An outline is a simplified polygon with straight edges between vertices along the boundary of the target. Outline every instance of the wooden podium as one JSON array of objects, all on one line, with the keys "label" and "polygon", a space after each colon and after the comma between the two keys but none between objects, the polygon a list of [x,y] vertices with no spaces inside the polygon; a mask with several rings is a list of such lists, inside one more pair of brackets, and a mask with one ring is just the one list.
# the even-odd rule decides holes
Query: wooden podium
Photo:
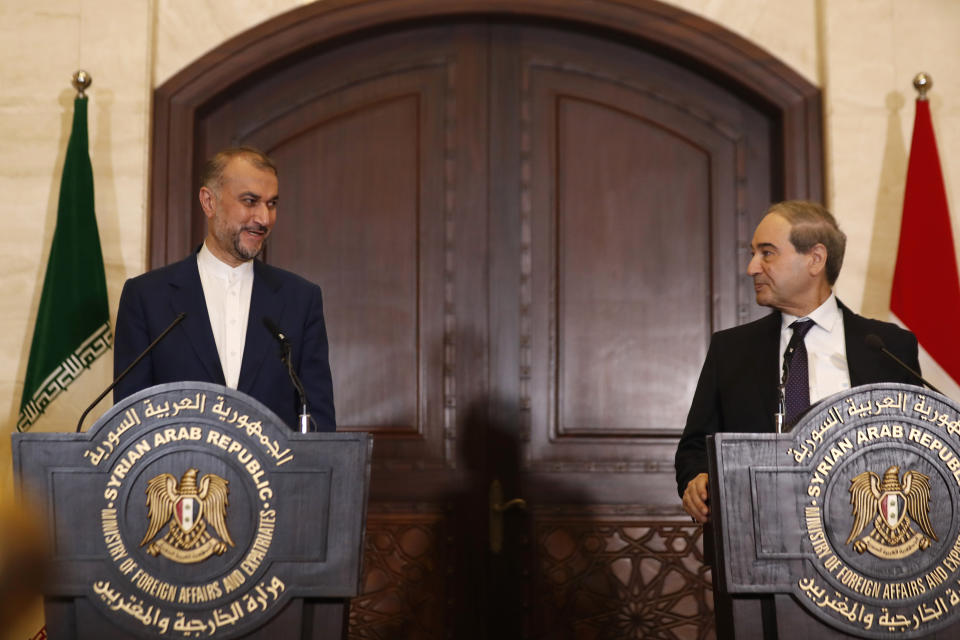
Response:
[{"label": "wooden podium", "polygon": [[960,405],[937,393],[904,384],[875,384],[850,390],[823,400],[788,435],[722,433],[708,439],[718,638],[830,639],[835,638],[960,638]]},{"label": "wooden podium", "polygon": [[84,434],[13,434],[14,481],[19,491],[40,501],[49,518],[53,580],[45,590],[46,623],[50,639],[191,638],[345,638],[349,598],[359,592],[372,440],[367,433],[298,434],[292,431],[261,403],[239,392],[218,385],[186,382],[156,386],[121,401]]}]

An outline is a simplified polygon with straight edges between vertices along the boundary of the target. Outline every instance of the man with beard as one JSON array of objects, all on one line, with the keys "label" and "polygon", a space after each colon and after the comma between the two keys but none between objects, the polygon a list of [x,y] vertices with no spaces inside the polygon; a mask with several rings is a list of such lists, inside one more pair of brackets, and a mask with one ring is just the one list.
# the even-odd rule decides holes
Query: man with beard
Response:
[{"label": "man with beard", "polygon": [[[860,385],[882,382],[918,384],[918,380],[865,342],[868,335],[879,337],[888,350],[919,372],[917,340],[913,334],[890,323],[867,319],[852,312],[837,299],[832,289],[842,267],[846,238],[830,212],[816,202],[788,201],[772,205],[754,232],[747,274],[753,278],[757,304],[771,308],[774,312],[759,320],[713,334],[675,458],[677,485],[685,511],[701,524],[709,520],[706,436],[720,432],[773,432],[785,351],[790,350],[792,383],[787,388],[787,427],[792,427],[810,405],[830,395]],[[796,373],[806,368],[805,379]]]},{"label": "man with beard", "polygon": [[310,412],[319,430],[335,430],[332,383],[320,288],[301,277],[253,259],[260,254],[277,218],[278,172],[271,160],[260,151],[247,147],[224,149],[205,164],[198,197],[208,222],[208,233],[201,248],[186,259],[128,280],[123,288],[116,325],[114,371],[119,375],[181,312],[186,314],[184,320],[114,388],[114,402],[155,384],[182,381],[216,382],[246,393],[268,406],[287,424],[295,429],[300,405],[298,396],[278,353],[278,345],[267,324],[282,328],[291,345],[291,361],[305,388]]}]

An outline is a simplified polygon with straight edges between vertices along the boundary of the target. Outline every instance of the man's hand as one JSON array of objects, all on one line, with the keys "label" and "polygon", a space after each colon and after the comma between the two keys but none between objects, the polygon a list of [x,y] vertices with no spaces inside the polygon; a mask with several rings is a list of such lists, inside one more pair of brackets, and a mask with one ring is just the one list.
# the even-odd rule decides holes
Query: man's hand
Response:
[{"label": "man's hand", "polygon": [[689,482],[683,494],[682,504],[685,511],[695,519],[698,523],[703,524],[707,522],[709,518],[709,508],[707,504],[708,496],[708,477],[706,473],[700,473]]}]

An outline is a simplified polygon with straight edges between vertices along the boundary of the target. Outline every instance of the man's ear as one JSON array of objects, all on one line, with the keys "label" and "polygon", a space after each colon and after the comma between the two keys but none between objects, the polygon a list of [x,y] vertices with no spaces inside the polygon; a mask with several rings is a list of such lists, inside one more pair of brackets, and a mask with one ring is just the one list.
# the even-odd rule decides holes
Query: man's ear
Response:
[{"label": "man's ear", "polygon": [[811,248],[807,255],[810,275],[813,276],[817,276],[824,272],[826,267],[827,253],[826,247],[822,244],[818,243]]},{"label": "man's ear", "polygon": [[212,218],[215,212],[216,208],[217,195],[212,190],[206,186],[202,186],[199,192],[199,199],[205,215],[208,219]]}]

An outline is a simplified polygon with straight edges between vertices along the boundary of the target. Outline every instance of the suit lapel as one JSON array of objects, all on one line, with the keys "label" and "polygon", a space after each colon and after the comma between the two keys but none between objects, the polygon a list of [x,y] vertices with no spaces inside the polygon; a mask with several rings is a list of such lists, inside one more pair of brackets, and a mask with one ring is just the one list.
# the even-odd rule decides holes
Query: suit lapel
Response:
[{"label": "suit lapel", "polygon": [[866,344],[865,339],[866,330],[861,323],[862,319],[851,311],[838,300],[844,323],[844,337],[848,369],[851,387],[859,386],[877,381],[870,375],[873,371],[869,364],[873,356]]},{"label": "suit lapel", "polygon": [[196,254],[181,262],[178,268],[172,273],[168,284],[171,289],[171,304],[173,313],[185,312],[186,316],[183,322],[183,328],[191,345],[210,380],[223,385],[225,381],[210,322],[196,260]]},{"label": "suit lapel", "polygon": [[264,317],[269,318],[282,328],[284,304],[281,283],[262,262],[254,260],[254,277],[241,370],[238,383],[238,390],[249,393],[256,381],[257,376],[262,367],[262,362],[275,343],[264,323]]},{"label": "suit lapel", "polygon": [[763,399],[765,414],[773,417],[777,410],[778,398],[778,386],[780,378],[780,355],[779,351],[780,343],[780,329],[782,320],[780,312],[773,312],[764,318],[759,327],[758,343],[753,347],[757,349],[758,356],[754,361],[757,365],[758,369],[756,378],[759,382],[757,391]]}]

